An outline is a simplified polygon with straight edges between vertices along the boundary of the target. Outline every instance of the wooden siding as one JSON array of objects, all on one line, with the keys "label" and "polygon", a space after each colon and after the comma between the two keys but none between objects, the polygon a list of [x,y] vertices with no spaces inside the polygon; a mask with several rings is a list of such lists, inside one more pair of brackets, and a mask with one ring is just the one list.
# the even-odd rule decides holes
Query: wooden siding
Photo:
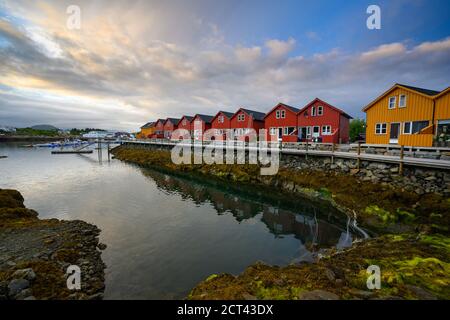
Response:
[{"label": "wooden siding", "polygon": [[404,134],[399,136],[398,143],[399,145],[410,146],[416,146],[431,147],[433,144],[433,134],[410,134],[406,135]]},{"label": "wooden siding", "polygon": [[449,120],[450,118],[450,91],[447,92],[435,100],[435,120]]}]

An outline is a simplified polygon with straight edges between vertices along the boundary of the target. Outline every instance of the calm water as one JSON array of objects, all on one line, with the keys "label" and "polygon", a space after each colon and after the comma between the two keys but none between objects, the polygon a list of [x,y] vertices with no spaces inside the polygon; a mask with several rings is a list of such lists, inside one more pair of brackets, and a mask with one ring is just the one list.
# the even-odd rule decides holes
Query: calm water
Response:
[{"label": "calm water", "polygon": [[99,161],[97,151],[90,155],[51,155],[49,149],[28,149],[0,143],[0,155],[7,155],[8,159],[0,159],[0,188],[16,188],[24,195],[26,205],[38,211],[41,218],[80,219],[95,224],[102,230],[100,240],[108,245],[102,256],[107,265],[105,298],[114,299],[161,299],[184,298],[193,286],[211,274],[225,272],[239,275],[248,265],[260,260],[270,264],[285,265],[294,261],[309,261],[320,248],[348,245],[355,236],[347,231],[346,222],[338,221],[330,208],[319,208],[301,199],[286,198],[279,195],[246,188],[238,188],[196,179],[175,176],[141,168],[115,160],[108,161],[103,150],[103,161]]}]

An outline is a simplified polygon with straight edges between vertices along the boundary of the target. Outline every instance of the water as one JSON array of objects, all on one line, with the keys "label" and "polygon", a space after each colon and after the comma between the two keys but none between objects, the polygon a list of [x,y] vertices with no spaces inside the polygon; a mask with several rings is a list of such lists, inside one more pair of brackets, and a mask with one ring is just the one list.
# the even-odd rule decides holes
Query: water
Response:
[{"label": "water", "polygon": [[224,272],[238,274],[255,261],[263,261],[270,264],[285,265],[294,261],[310,261],[315,253],[321,248],[349,246],[356,235],[349,232],[346,222],[337,219],[332,209],[312,204],[300,198],[288,198],[273,192],[265,192],[250,188],[231,186],[144,169],[116,160],[107,161],[105,149],[100,162],[97,152],[87,155],[51,155],[49,149],[19,148],[17,144],[0,144],[0,155],[8,155],[7,159],[0,159],[0,188],[11,188],[19,190],[24,196],[26,206],[39,212],[40,218],[79,219],[95,224],[101,229],[100,241],[109,245],[101,256],[107,265],[105,299],[172,299],[185,297],[196,284],[211,274]]}]

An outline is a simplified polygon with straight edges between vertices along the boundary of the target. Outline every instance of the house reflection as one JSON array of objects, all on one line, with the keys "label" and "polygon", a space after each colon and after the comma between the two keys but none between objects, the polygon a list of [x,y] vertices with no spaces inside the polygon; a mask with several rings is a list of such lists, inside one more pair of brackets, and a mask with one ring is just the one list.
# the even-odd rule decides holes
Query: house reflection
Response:
[{"label": "house reflection", "polygon": [[184,199],[189,199],[197,205],[208,204],[212,205],[219,214],[231,213],[238,222],[261,215],[261,219],[272,234],[277,237],[292,235],[302,243],[300,250],[305,260],[310,260],[311,253],[322,247],[330,247],[334,246],[341,248],[351,246],[354,235],[349,231],[348,224],[329,221],[329,217],[313,205],[302,200],[297,202],[295,208],[277,203],[272,203],[259,194],[252,195],[252,190],[232,190],[223,184],[212,183],[205,183],[183,177],[178,177],[151,170],[143,169],[143,173],[156,182],[158,188],[164,192],[179,194]]}]

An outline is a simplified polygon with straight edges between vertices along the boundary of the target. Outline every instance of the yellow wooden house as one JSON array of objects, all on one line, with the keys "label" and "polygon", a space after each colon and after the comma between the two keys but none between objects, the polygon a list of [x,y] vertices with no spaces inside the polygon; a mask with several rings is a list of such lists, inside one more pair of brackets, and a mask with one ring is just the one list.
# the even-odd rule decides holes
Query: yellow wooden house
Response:
[{"label": "yellow wooden house", "polygon": [[400,84],[396,84],[365,107],[363,110],[366,114],[366,144],[392,144],[408,146],[415,146],[430,147],[441,138],[446,140],[447,130],[447,126],[450,130],[450,87],[440,92],[438,91],[420,88]]},{"label": "yellow wooden house", "polygon": [[155,131],[156,125],[155,127],[156,122],[149,122],[145,124],[139,129],[141,129],[136,138],[145,139],[151,136]]}]

